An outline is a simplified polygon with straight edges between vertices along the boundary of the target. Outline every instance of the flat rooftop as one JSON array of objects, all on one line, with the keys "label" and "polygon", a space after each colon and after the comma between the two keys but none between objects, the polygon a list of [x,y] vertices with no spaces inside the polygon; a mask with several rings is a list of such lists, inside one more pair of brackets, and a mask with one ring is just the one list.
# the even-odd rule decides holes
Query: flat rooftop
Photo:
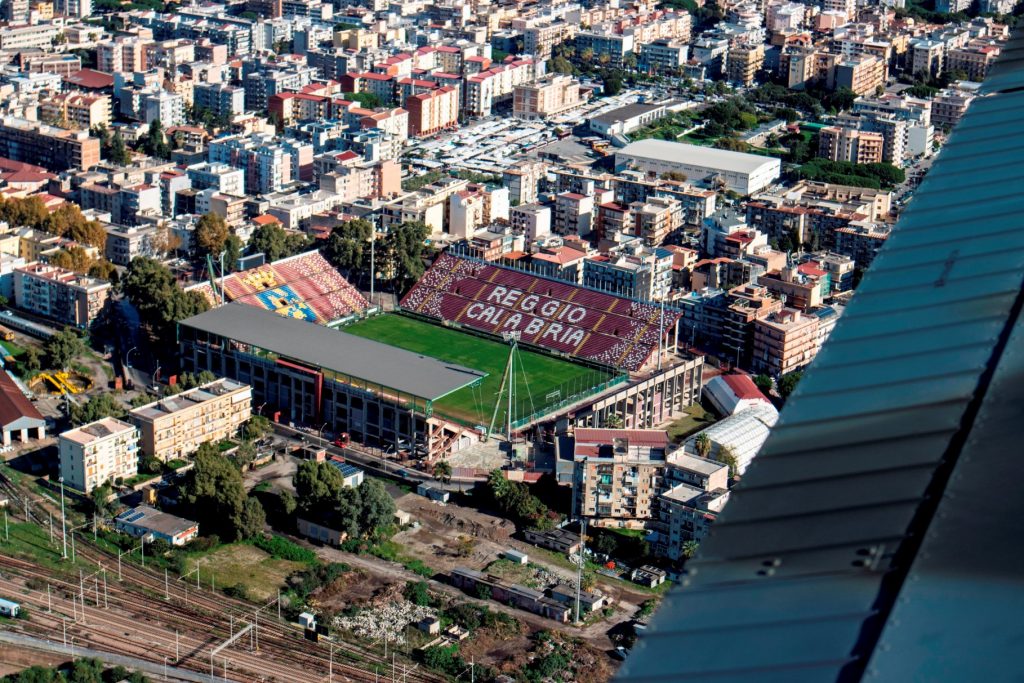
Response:
[{"label": "flat rooftop", "polygon": [[781,167],[781,159],[669,141],[648,139],[632,143],[621,149],[616,151],[616,155],[632,156],[673,163],[679,163],[738,173],[753,173],[767,166]]},{"label": "flat rooftop", "polygon": [[60,438],[74,442],[84,446],[98,440],[117,434],[135,430],[134,426],[111,417],[105,417],[80,427],[66,431],[60,434]]},{"label": "flat rooftop", "polygon": [[301,320],[287,318],[273,312],[237,303],[231,303],[181,321],[181,325],[252,345],[273,353],[373,383],[423,399],[436,400],[468,385],[486,375],[479,371]]},{"label": "flat rooftop", "polygon": [[222,378],[198,387],[184,391],[178,394],[165,397],[130,411],[131,416],[154,420],[163,416],[172,414],[247,387],[247,385],[226,378]]},{"label": "flat rooftop", "polygon": [[611,125],[612,124],[628,120],[637,117],[654,110],[664,108],[665,104],[634,103],[594,116],[589,120]]},{"label": "flat rooftop", "polygon": [[117,516],[116,521],[134,525],[134,526],[173,537],[197,526],[197,522],[163,512],[150,506],[141,505],[133,509],[128,509]]}]

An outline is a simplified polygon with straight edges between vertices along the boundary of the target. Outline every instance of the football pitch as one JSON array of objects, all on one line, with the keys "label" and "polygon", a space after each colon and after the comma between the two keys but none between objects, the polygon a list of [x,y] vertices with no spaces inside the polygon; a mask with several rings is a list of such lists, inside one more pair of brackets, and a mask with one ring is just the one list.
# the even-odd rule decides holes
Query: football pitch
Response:
[{"label": "football pitch", "polygon": [[[403,315],[385,314],[365,319],[342,328],[344,332],[371,339],[487,373],[480,386],[463,388],[435,402],[433,408],[436,413],[474,425],[489,425],[496,404],[509,353],[509,345]],[[615,374],[545,355],[521,349],[515,360],[515,404],[513,408],[513,419],[518,420],[538,411],[544,410],[613,378]],[[502,393],[495,431],[501,431],[506,419],[508,396]]]}]

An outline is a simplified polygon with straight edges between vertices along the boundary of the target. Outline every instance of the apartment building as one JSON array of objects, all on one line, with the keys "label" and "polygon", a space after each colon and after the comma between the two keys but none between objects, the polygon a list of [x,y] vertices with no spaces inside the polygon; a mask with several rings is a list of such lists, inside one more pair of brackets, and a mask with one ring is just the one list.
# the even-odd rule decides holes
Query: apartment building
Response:
[{"label": "apartment building", "polygon": [[102,94],[90,95],[79,93],[60,93],[47,98],[40,103],[40,115],[43,120],[57,123],[63,127],[88,130],[95,126],[109,125],[111,121],[111,97]]},{"label": "apartment building", "polygon": [[550,57],[554,46],[574,37],[577,26],[571,22],[558,20],[548,23],[540,23],[527,27],[523,31],[524,52],[540,59],[546,59]]},{"label": "apartment building", "polygon": [[582,236],[587,234],[591,231],[594,217],[594,197],[572,192],[564,192],[557,195],[555,199],[554,232],[561,235],[573,235]]},{"label": "apartment building", "polygon": [[52,23],[42,23],[36,25],[14,26],[6,26],[0,33],[0,50],[11,52],[30,49],[51,49],[58,32],[58,27]]},{"label": "apartment building", "polygon": [[726,76],[729,81],[749,87],[754,81],[757,74],[763,65],[765,54],[763,44],[737,46],[729,51],[726,60]]},{"label": "apartment building", "polygon": [[240,87],[222,83],[201,83],[195,85],[193,89],[193,103],[196,108],[210,111],[214,116],[228,118],[245,112],[245,96],[244,89]]},{"label": "apartment building", "polygon": [[410,96],[405,100],[404,109],[408,112],[409,130],[409,137],[427,137],[447,129],[452,129],[458,126],[458,119],[460,107],[459,89],[451,86],[443,86],[423,93]]},{"label": "apartment building", "polygon": [[221,379],[175,395],[163,398],[129,412],[129,421],[139,428],[142,453],[164,462],[189,457],[204,443],[218,441],[233,436],[251,416],[252,390],[250,386],[227,379]]},{"label": "apartment building", "polygon": [[796,309],[786,308],[763,319],[759,319],[754,322],[754,335],[753,366],[756,371],[779,376],[801,369],[812,361],[818,351],[817,336],[819,323],[817,317],[807,315]]},{"label": "apartment building", "polygon": [[462,239],[472,239],[476,231],[489,225],[496,220],[509,218],[509,190],[504,187],[489,187],[482,185],[470,185],[469,187],[452,195],[449,199],[449,233],[453,236]]},{"label": "apartment building", "polygon": [[985,79],[992,65],[1001,52],[1000,48],[994,45],[982,45],[969,45],[962,48],[949,50],[946,54],[944,67],[947,72],[961,71],[967,74],[967,80],[979,82]]},{"label": "apartment building", "polygon": [[684,548],[689,541],[701,541],[707,534],[718,513],[723,509],[728,499],[728,467],[723,463],[689,454],[683,448],[669,454],[664,478],[663,491],[656,500],[657,517],[651,525],[655,533],[652,539],[651,548],[654,553],[674,561],[679,561],[685,557]]},{"label": "apartment building", "polygon": [[819,139],[818,156],[825,159],[862,164],[877,163],[883,160],[884,139],[882,134],[858,130],[851,128],[835,126],[829,126],[819,130]]},{"label": "apartment building", "polygon": [[659,246],[674,232],[683,225],[683,210],[682,203],[674,198],[654,196],[643,202],[635,202],[630,204],[631,223],[631,233],[642,238],[647,245],[654,247]]},{"label": "apartment building", "polygon": [[934,125],[951,128],[958,123],[975,97],[973,93],[954,88],[948,88],[935,95],[932,100],[932,112],[931,117]]},{"label": "apartment building", "polygon": [[105,417],[88,424],[60,433],[58,441],[58,452],[60,475],[68,487],[88,494],[105,483],[132,477],[138,472],[139,455],[138,451],[139,430],[133,425],[111,417]]},{"label": "apartment building", "polygon": [[636,529],[645,527],[655,516],[655,499],[661,489],[661,481],[666,462],[666,454],[669,444],[667,432],[663,430],[625,430],[577,428],[574,434],[574,480],[573,487],[574,509],[580,516],[588,518],[593,525]]},{"label": "apartment building", "polygon": [[0,121],[0,157],[38,165],[55,172],[73,169],[87,170],[100,163],[100,140],[89,136],[89,130],[72,131],[16,117],[2,117]]},{"label": "apartment building", "polygon": [[503,171],[502,176],[502,184],[509,189],[509,200],[515,204],[529,204],[537,201],[540,183],[546,176],[547,164],[539,161],[528,161],[518,163],[514,166]]},{"label": "apartment building", "polygon": [[664,38],[660,38],[652,42],[641,45],[638,66],[640,70],[648,73],[665,74],[674,74],[679,72],[686,63],[689,53],[689,46],[684,41]]},{"label": "apartment building", "polygon": [[545,237],[551,233],[552,213],[550,206],[534,203],[522,204],[509,209],[509,219],[513,230],[524,235],[526,240],[530,242]]},{"label": "apartment building", "polygon": [[513,97],[513,113],[516,117],[531,120],[543,119],[570,111],[583,105],[589,97],[581,91],[579,82],[569,76],[560,74],[549,74],[531,84],[516,87]]},{"label": "apartment building", "polygon": [[885,61],[877,56],[867,55],[862,55],[858,57],[840,61],[835,64],[833,88],[847,88],[860,95],[874,93],[876,89],[885,85],[888,71]]},{"label": "apartment building", "polygon": [[62,324],[82,328],[89,327],[106,304],[111,286],[109,282],[77,274],[72,271],[42,263],[35,262],[14,270],[14,293],[15,305],[27,311],[50,319]]}]

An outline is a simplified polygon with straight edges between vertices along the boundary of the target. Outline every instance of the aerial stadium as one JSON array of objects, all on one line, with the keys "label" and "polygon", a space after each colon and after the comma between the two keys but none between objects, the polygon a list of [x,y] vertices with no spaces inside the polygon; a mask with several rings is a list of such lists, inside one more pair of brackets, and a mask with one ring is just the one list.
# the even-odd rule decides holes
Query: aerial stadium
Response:
[{"label": "aerial stadium", "polygon": [[676,349],[678,312],[464,257],[442,254],[402,300],[398,312],[374,314],[372,305],[315,251],[229,275],[198,287],[215,308],[179,323],[179,341],[184,371],[208,370],[253,385],[254,400],[265,405],[264,414],[326,433],[347,434],[354,442],[416,453],[430,461],[491,437],[513,438],[546,423],[600,425],[613,418],[625,426],[650,426],[667,420],[697,399],[700,385],[701,359],[681,356]]}]

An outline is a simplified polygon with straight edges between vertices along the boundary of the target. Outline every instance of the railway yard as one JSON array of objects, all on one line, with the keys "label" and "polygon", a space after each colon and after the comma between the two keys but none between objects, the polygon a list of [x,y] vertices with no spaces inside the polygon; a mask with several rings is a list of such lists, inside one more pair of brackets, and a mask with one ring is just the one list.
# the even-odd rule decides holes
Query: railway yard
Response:
[{"label": "railway yard", "polygon": [[[74,564],[54,568],[0,554],[0,593],[16,598],[30,617],[6,622],[4,629],[56,643],[133,657],[166,667],[173,681],[174,670],[201,673],[199,680],[254,681],[377,681],[392,676],[395,680],[425,682],[446,680],[390,653],[334,638],[312,642],[304,638],[302,629],[280,618],[278,598],[261,607],[216,593],[197,576],[173,578],[161,572],[136,566],[88,543],[80,535]],[[0,494],[7,499],[13,513],[27,510],[31,521],[43,526],[47,505],[35,502],[26,507],[22,492],[4,480]],[[60,557],[61,549],[54,547],[55,556]]]}]

